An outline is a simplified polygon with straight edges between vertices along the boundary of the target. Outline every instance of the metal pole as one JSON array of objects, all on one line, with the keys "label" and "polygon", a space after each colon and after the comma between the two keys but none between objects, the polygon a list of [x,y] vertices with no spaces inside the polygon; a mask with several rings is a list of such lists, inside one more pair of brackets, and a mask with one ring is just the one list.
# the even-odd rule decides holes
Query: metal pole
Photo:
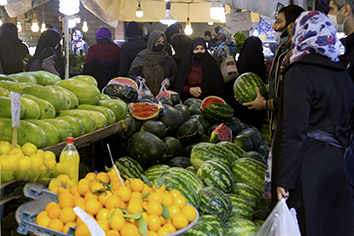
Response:
[{"label": "metal pole", "polygon": [[68,15],[66,15],[64,16],[65,26],[65,31],[64,29],[65,35],[65,59],[66,57],[65,64],[65,79],[68,79],[69,77],[69,43],[70,39],[68,23],[69,18]]}]

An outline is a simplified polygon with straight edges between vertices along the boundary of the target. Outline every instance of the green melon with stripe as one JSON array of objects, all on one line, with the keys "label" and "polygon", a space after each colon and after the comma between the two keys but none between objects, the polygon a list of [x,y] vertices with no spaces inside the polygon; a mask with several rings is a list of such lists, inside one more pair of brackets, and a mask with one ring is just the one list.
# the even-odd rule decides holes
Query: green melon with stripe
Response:
[{"label": "green melon with stripe", "polygon": [[263,219],[267,216],[269,209],[270,205],[270,201],[269,200],[264,198],[264,194],[262,189],[246,183],[236,183],[232,191],[232,194],[237,196],[247,201],[249,205],[251,205],[253,209],[253,219],[255,220],[259,219]]},{"label": "green melon with stripe", "polygon": [[187,183],[197,192],[198,192],[205,187],[204,186],[203,181],[199,178],[193,173],[189,171],[182,168],[176,167],[171,167],[173,168],[166,169],[163,175],[174,175],[178,177]]},{"label": "green melon with stripe", "polygon": [[252,151],[253,149],[253,145],[251,140],[248,136],[240,134],[233,138],[233,143],[235,144],[242,149],[247,152]]},{"label": "green melon with stripe", "polygon": [[121,176],[125,179],[130,179],[141,178],[142,170],[141,172],[142,168],[140,165],[140,164],[135,161],[133,162],[131,158],[126,157],[122,157],[115,161],[115,164],[117,167]]},{"label": "green melon with stripe", "polygon": [[234,115],[234,111],[231,106],[227,104],[217,103],[213,103],[204,108],[204,109],[202,112],[205,117],[210,120],[216,122],[226,122],[232,119],[233,115]]},{"label": "green melon with stripe", "polygon": [[217,216],[222,222],[226,222],[232,212],[232,204],[227,194],[217,188],[213,187],[205,187],[205,188],[198,192],[201,204],[200,205],[200,211],[202,214],[213,215]]},{"label": "green melon with stripe", "polygon": [[158,164],[153,166],[152,166],[147,169],[144,173],[143,175],[147,177],[147,178],[150,182],[154,182],[154,180],[162,176],[162,175],[165,171],[165,170],[170,168],[170,166],[163,164]]},{"label": "green melon with stripe", "polygon": [[175,175],[169,175],[167,174],[162,176],[165,185],[167,190],[171,191],[172,190],[178,190],[185,199],[186,199],[187,203],[191,205],[197,209],[199,209],[200,205],[200,200],[197,192],[186,182],[180,178]]},{"label": "green melon with stripe", "polygon": [[223,148],[211,143],[202,142],[193,147],[191,154],[191,164],[195,169],[199,169],[200,167],[205,161],[213,159],[219,160],[227,166],[230,167],[232,162],[228,152],[224,149]]},{"label": "green melon with stripe", "polygon": [[232,172],[234,176],[236,184],[237,183],[247,183],[255,186],[262,189],[264,186],[264,181],[266,169],[266,165],[256,160],[249,158],[239,158],[233,165],[231,169]]},{"label": "green melon with stripe", "polygon": [[226,165],[221,162],[217,160],[209,160],[204,162],[198,170],[197,172],[197,176],[201,179],[206,186],[216,187],[224,192],[231,192],[233,188],[234,184],[234,177],[231,171]]},{"label": "green melon with stripe", "polygon": [[249,102],[254,101],[257,96],[256,88],[259,87],[261,95],[265,98],[267,92],[264,84],[258,75],[255,74],[250,72],[248,72],[239,76],[235,82],[233,88],[235,95],[237,99],[240,103],[245,103]]},{"label": "green melon with stripe", "polygon": [[223,236],[224,234],[224,232],[217,228],[212,225],[202,221],[198,221],[194,227],[188,230],[184,236]]},{"label": "green melon with stripe", "polygon": [[81,104],[79,105],[78,105],[77,109],[89,110],[101,112],[106,118],[107,120],[107,125],[110,125],[116,122],[116,117],[114,113],[111,109],[107,108],[108,107],[93,105],[85,104]]},{"label": "green melon with stripe", "polygon": [[221,147],[228,152],[231,159],[232,164],[237,160],[244,157],[248,157],[247,151],[246,153],[242,148],[241,148],[235,144],[230,142],[226,142],[220,142],[216,144],[219,147]]},{"label": "green melon with stripe", "polygon": [[208,106],[211,104],[216,103],[226,104],[226,102],[221,98],[217,96],[209,96],[205,98],[202,101],[201,105],[201,109],[203,110]]},{"label": "green melon with stripe", "polygon": [[257,232],[258,228],[257,227],[252,221],[244,219],[239,219],[232,217],[231,217],[229,221],[225,224],[225,231],[227,236],[255,236]]},{"label": "green melon with stripe", "polygon": [[188,167],[184,169],[196,175],[197,170],[192,166],[188,166]]},{"label": "green melon with stripe", "polygon": [[228,194],[233,206],[232,211],[232,216],[238,217],[244,219],[251,220],[253,216],[253,209],[249,202],[241,197],[242,196],[237,196],[233,194]]},{"label": "green melon with stripe", "polygon": [[204,222],[224,231],[224,227],[220,219],[214,215],[203,215],[199,217],[199,221],[197,222]]}]

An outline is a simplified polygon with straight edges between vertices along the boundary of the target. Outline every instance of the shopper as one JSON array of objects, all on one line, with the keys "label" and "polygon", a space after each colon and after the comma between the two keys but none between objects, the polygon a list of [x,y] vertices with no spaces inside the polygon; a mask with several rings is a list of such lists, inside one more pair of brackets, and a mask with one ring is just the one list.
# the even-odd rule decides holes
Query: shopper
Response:
[{"label": "shopper", "polygon": [[210,31],[205,31],[204,33],[204,37],[206,41],[207,45],[207,49],[210,50],[213,46],[214,48],[214,42],[213,44],[212,36]]},{"label": "shopper", "polygon": [[[337,40],[335,28],[327,16],[317,11],[302,12],[296,21],[293,30],[292,43],[294,47],[290,62],[284,77],[279,116],[274,143],[278,148],[273,149],[272,189],[277,187],[277,196],[274,196],[273,201],[277,201],[284,197],[287,201],[289,208],[295,208],[302,236],[313,235],[329,236],[338,235],[354,235],[354,204],[343,156],[345,150],[339,145],[348,146],[347,127],[350,127],[350,118],[354,100],[354,89],[353,82],[345,67],[338,59],[339,50],[334,46]],[[332,139],[338,142],[339,146],[335,146]]]},{"label": "shopper", "polygon": [[167,41],[166,50],[171,57],[173,54],[173,52],[171,46],[171,41],[174,36],[181,33],[182,32],[181,27],[179,23],[176,23],[169,26],[168,27],[165,32],[166,37]]},{"label": "shopper", "polygon": [[73,34],[72,35],[73,41],[72,39],[71,47],[73,56],[74,55],[87,55],[88,51],[88,45],[84,39],[83,38],[83,34],[78,30],[74,30]]},{"label": "shopper", "polygon": [[147,48],[139,53],[133,62],[130,69],[128,76],[129,77],[137,81],[144,81],[155,97],[157,95],[162,85],[163,85],[167,88],[174,83],[177,72],[177,66],[174,60],[168,54],[165,49],[167,41],[165,35],[162,31],[156,30],[151,33],[151,34],[147,44]]},{"label": "shopper", "polygon": [[97,44],[90,46],[88,52],[86,59],[84,63],[83,73],[87,75],[91,75],[97,80],[99,89],[102,90],[112,78],[118,77],[119,64],[120,60],[120,47],[111,41],[111,32],[108,28],[102,27],[96,31],[95,37],[97,42]]},{"label": "shopper", "polygon": [[210,95],[221,96],[223,95],[224,83],[222,75],[218,65],[215,60],[206,50],[206,41],[202,38],[196,38],[191,42],[190,46],[185,55],[180,65],[176,79],[176,83],[175,90],[180,94],[182,101],[184,101],[189,98],[193,97],[202,99]]},{"label": "shopper", "polygon": [[141,39],[141,34],[138,23],[134,21],[131,21],[127,26],[125,31],[125,35],[127,38],[127,42],[122,45],[120,55],[120,66],[119,68],[120,76],[127,76],[129,72],[130,67],[133,61],[139,52],[145,49],[146,49],[147,45],[146,42]]},{"label": "shopper", "polygon": [[29,61],[26,66],[26,71],[33,71],[44,70],[52,73],[59,76],[63,79],[65,75],[64,65],[64,61],[61,55],[61,47],[60,45],[61,35],[57,32],[53,30],[45,30],[41,35],[38,42],[35,53]]},{"label": "shopper", "polygon": [[14,73],[23,72],[24,66],[22,59],[28,54],[28,50],[27,46],[23,44],[21,40],[18,37],[18,30],[15,24],[11,23],[6,23],[1,26],[0,45],[0,64],[2,65],[2,69],[4,74],[10,74]]},{"label": "shopper", "polygon": [[171,41],[171,44],[175,52],[175,53],[172,57],[175,61],[177,65],[178,68],[184,56],[187,51],[192,40],[190,37],[184,34],[178,34],[173,37]]}]

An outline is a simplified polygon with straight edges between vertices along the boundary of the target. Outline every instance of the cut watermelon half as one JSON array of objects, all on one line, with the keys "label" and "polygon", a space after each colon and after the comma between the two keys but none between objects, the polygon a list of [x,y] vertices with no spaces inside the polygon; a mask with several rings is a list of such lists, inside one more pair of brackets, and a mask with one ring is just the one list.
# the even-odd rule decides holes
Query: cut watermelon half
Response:
[{"label": "cut watermelon half", "polygon": [[209,105],[215,103],[219,103],[227,105],[226,104],[226,103],[222,98],[215,96],[209,96],[205,98],[204,98],[201,105],[201,109],[203,110]]},{"label": "cut watermelon half", "polygon": [[149,120],[155,118],[159,116],[161,111],[163,107],[161,105],[154,103],[140,102],[142,103],[133,103],[129,104],[129,112],[135,119],[142,120]]},{"label": "cut watermelon half", "polygon": [[108,84],[106,85],[113,84],[121,84],[129,86],[133,88],[137,91],[138,91],[138,87],[137,83],[133,80],[129,78],[123,77],[117,77],[112,79],[108,82]]},{"label": "cut watermelon half", "polygon": [[156,96],[156,99],[158,99],[162,97],[166,97],[170,98],[174,106],[175,105],[177,104],[180,103],[180,97],[178,93],[174,91],[170,90],[165,90],[161,92]]},{"label": "cut watermelon half", "polygon": [[221,142],[223,141],[232,142],[232,132],[230,128],[226,125],[223,123],[221,123],[212,133],[210,137],[210,142],[215,143]]}]

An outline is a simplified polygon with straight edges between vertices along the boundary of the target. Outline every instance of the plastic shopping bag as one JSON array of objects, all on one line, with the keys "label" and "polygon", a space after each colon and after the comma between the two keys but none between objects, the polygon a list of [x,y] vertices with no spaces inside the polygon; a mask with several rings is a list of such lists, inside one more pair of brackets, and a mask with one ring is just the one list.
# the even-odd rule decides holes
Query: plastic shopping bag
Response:
[{"label": "plastic shopping bag", "polygon": [[301,235],[297,221],[295,208],[290,211],[286,203],[284,198],[278,202],[264,223],[259,230],[256,236],[301,236]]},{"label": "plastic shopping bag", "polygon": [[159,94],[164,91],[167,90],[165,86],[166,85],[162,85],[159,91]]},{"label": "plastic shopping bag", "polygon": [[140,80],[139,83],[138,98],[139,98],[144,95],[152,95],[152,93],[148,87],[147,87],[146,83]]}]

